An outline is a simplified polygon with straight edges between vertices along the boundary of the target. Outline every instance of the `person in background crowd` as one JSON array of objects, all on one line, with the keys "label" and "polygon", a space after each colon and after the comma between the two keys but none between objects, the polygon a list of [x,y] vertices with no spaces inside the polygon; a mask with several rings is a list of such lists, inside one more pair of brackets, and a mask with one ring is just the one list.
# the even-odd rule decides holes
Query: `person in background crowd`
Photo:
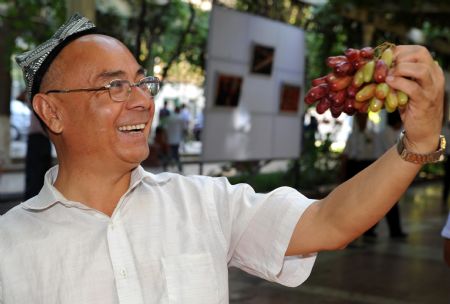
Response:
[{"label": "person in background crowd", "polygon": [[[445,214],[448,210],[448,198],[450,190],[450,149],[449,145],[447,145],[445,153],[444,169],[444,173],[442,193],[442,209]],[[445,93],[444,102],[444,117],[443,122],[442,131],[441,131],[445,138],[450,139],[450,119],[448,116],[448,93]]]},{"label": "person in background crowd", "polygon": [[190,129],[191,119],[191,115],[189,109],[186,104],[182,104],[181,107],[180,113],[184,123],[183,130],[183,137],[181,143],[181,150],[186,153],[186,143],[187,143],[189,139]]},{"label": "person in background crowd", "polygon": [[169,109],[168,108],[168,102],[166,101],[164,101],[163,108],[160,109],[159,114],[159,125],[164,128],[166,128],[167,124],[167,122],[171,113]]},{"label": "person in background crowd", "polygon": [[182,166],[179,153],[180,149],[180,144],[182,143],[183,139],[184,130],[185,122],[182,116],[180,107],[176,107],[173,113],[169,117],[167,124],[167,135],[168,141],[170,148],[170,162],[174,161],[177,166],[179,172],[183,172],[183,166]]},{"label": "person in background crowd", "polygon": [[443,253],[444,259],[447,265],[450,267],[450,214],[449,212],[446,223],[441,233],[441,235],[444,239],[444,248]]}]

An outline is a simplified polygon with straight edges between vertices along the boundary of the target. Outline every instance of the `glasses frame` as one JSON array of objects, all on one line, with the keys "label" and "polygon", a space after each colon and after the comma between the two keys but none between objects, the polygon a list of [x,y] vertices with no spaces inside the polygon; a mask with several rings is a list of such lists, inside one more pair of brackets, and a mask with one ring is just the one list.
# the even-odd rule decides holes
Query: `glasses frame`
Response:
[{"label": "glasses frame", "polygon": [[[55,93],[59,94],[63,93],[82,92],[89,92],[108,91],[110,98],[114,101],[118,102],[122,102],[127,101],[131,93],[133,87],[140,87],[144,83],[154,83],[158,84],[158,92],[154,95],[150,93],[150,97],[155,97],[159,92],[161,83],[158,77],[151,76],[147,76],[135,83],[131,83],[130,81],[122,79],[115,79],[111,81],[107,85],[99,87],[89,88],[70,89],[58,90],[49,90],[44,93],[47,94]],[[127,91],[127,97],[122,100],[118,100],[113,98],[110,90],[113,86],[113,82],[124,82],[129,84],[129,88]]]}]

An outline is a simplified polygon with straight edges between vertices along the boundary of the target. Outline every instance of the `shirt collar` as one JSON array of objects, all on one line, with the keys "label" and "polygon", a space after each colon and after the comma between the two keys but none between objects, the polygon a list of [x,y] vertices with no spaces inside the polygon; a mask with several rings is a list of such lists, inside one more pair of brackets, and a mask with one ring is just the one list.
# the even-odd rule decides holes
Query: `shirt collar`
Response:
[{"label": "shirt collar", "polygon": [[[64,195],[57,190],[53,185],[58,174],[58,164],[47,171],[44,180],[44,184],[39,194],[23,203],[22,202],[22,207],[26,209],[37,210],[43,210],[52,206],[57,203],[61,203],[67,206],[72,206],[76,203],[70,201],[64,197]],[[132,171],[128,192],[132,189],[136,187],[139,183],[144,181],[148,184],[153,185],[161,185],[167,183],[170,179],[170,175],[167,173],[162,173],[156,175],[146,171],[140,165]],[[90,209],[87,206],[86,209]]]}]

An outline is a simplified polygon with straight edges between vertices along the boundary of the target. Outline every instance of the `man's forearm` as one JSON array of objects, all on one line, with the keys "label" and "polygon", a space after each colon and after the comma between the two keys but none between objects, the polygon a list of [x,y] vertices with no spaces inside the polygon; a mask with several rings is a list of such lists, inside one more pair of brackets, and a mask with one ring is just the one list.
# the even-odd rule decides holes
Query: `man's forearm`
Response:
[{"label": "man's forearm", "polygon": [[331,224],[335,239],[344,245],[351,241],[379,221],[380,218],[389,211],[392,206],[396,203],[411,183],[421,167],[421,166],[406,161],[400,158],[394,146],[379,159],[367,168],[346,182],[342,184],[333,191],[322,201],[319,213],[324,217],[325,221]]}]

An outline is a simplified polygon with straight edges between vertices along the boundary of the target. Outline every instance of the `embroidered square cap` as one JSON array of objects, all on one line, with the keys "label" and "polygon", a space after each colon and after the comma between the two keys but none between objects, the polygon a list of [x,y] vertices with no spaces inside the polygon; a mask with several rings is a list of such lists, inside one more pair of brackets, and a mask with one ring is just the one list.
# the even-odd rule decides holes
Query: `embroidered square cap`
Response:
[{"label": "embroidered square cap", "polygon": [[75,14],[70,17],[70,19],[59,28],[51,38],[38,46],[34,49],[17,56],[16,61],[23,71],[26,87],[26,96],[28,101],[32,102],[34,96],[39,90],[42,79],[52,62],[63,48],[72,41],[81,36],[93,33],[96,33],[96,26],[89,20],[85,17],[79,14]]}]

